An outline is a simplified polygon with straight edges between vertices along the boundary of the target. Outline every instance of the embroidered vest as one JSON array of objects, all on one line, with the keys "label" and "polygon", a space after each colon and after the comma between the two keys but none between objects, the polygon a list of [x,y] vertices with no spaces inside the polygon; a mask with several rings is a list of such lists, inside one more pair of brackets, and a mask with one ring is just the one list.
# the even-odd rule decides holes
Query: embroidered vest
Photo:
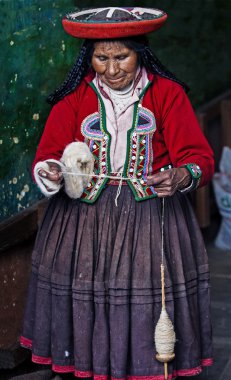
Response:
[{"label": "embroidered vest", "polygon": [[[139,100],[134,105],[133,123],[127,134],[127,145],[126,158],[123,173],[123,177],[130,178],[127,182],[131,189],[137,201],[141,201],[147,199],[152,198],[157,196],[153,186],[147,186],[147,177],[151,169],[153,159],[152,152],[152,141],[153,135],[156,129],[156,125],[155,118],[152,112],[146,108],[142,107],[141,101],[145,93],[151,82],[149,82],[140,95]],[[94,172],[97,176],[111,175],[110,152],[111,137],[106,127],[106,115],[104,103],[99,93],[92,82],[91,86],[98,96],[99,102],[99,112],[96,112],[86,117],[81,124],[81,132],[95,159]],[[97,199],[108,181],[108,178],[99,178],[93,176],[81,196],[81,200],[88,203],[94,203]]]}]

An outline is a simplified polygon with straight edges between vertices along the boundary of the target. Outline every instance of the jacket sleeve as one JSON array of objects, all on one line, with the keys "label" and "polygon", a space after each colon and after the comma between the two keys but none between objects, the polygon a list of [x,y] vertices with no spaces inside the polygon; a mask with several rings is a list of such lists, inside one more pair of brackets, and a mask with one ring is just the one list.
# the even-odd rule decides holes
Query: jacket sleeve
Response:
[{"label": "jacket sleeve", "polygon": [[32,170],[38,161],[45,161],[50,159],[59,160],[61,157],[66,146],[75,140],[76,118],[76,111],[71,100],[73,96],[71,93],[71,95],[58,102],[52,109],[49,116],[47,121],[40,141],[37,150],[35,158],[32,167]]},{"label": "jacket sleeve", "polygon": [[181,86],[173,82],[168,81],[168,85],[165,91],[161,91],[160,98],[162,97],[161,127],[165,143],[168,150],[171,161],[175,168],[190,163],[195,163],[201,168],[202,174],[200,186],[207,184],[211,178],[214,172],[214,163],[213,152],[204,135],[201,129],[195,114],[188,98]]}]

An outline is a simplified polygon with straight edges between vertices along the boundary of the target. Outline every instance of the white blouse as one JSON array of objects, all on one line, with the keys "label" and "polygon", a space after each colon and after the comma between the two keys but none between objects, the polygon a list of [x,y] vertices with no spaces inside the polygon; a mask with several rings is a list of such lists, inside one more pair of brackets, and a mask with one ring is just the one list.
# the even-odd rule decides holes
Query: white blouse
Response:
[{"label": "white blouse", "polygon": [[[133,119],[134,103],[138,101],[141,92],[148,82],[147,72],[146,72],[145,68],[142,68],[140,79],[134,88],[135,81],[128,87],[121,91],[117,91],[113,90],[103,83],[97,74],[93,81],[93,82],[99,92],[101,93],[106,112],[107,129],[111,136],[111,146],[110,153],[111,167],[113,172],[122,172],[124,165],[126,156],[127,138],[127,132],[132,126]],[[137,71],[136,79],[140,72],[140,67]],[[104,96],[104,91],[108,95]]]}]

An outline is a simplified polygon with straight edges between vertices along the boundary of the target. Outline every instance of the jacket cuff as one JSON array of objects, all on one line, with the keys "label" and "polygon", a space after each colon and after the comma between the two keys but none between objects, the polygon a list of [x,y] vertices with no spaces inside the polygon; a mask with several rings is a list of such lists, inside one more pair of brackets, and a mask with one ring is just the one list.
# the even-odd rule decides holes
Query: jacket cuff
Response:
[{"label": "jacket cuff", "polygon": [[197,164],[193,163],[189,163],[187,164],[179,166],[185,168],[190,172],[192,180],[190,184],[190,185],[185,188],[178,190],[182,193],[185,194],[194,190],[199,186],[202,174],[202,172],[200,168]]},{"label": "jacket cuff", "polygon": [[62,168],[63,165],[57,160],[53,159],[49,159],[45,161],[41,161],[37,163],[36,164],[34,168],[34,177],[37,184],[40,189],[40,190],[46,197],[50,197],[58,192],[62,186],[62,184],[59,184],[44,177],[41,177],[38,172],[42,169],[49,171],[49,166],[47,162],[52,162],[57,164]]}]

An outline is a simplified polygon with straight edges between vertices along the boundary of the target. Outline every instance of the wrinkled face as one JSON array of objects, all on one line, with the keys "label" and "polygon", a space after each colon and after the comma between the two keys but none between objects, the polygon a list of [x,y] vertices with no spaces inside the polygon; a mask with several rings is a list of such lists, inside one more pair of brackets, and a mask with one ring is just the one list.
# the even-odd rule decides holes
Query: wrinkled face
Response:
[{"label": "wrinkled face", "polygon": [[104,83],[109,87],[115,90],[122,90],[132,82],[135,77],[138,63],[138,57],[136,52],[126,47],[122,42],[116,41],[107,41],[105,42],[96,42],[94,46],[94,50],[92,58],[92,66],[95,71],[99,76],[103,83]]}]

